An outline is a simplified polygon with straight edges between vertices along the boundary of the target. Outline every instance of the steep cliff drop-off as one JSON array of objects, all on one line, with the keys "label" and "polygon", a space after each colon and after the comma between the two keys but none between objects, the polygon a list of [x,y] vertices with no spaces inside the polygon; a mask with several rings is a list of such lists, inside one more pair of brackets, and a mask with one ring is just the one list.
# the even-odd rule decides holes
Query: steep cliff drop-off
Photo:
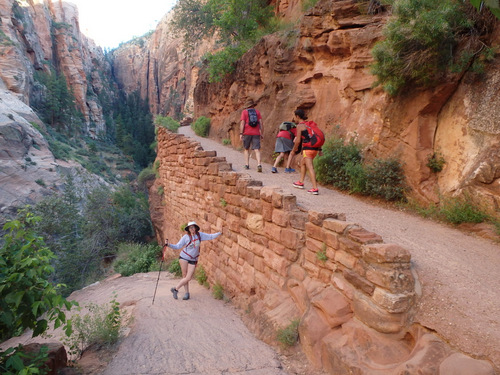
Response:
[{"label": "steep cliff drop-off", "polygon": [[[45,132],[45,125],[30,107],[46,94],[45,89],[36,78],[36,73],[49,74],[56,71],[64,76],[69,89],[73,92],[76,106],[83,115],[81,133],[90,136],[106,133],[103,109],[116,94],[116,90],[111,78],[111,67],[100,48],[80,33],[77,8],[73,4],[56,1],[26,1],[0,0],[0,162],[0,211],[1,221],[12,216],[19,207],[37,202],[41,198],[61,188],[67,174],[73,174],[76,184],[83,183],[85,171],[79,164],[55,159],[39,129]],[[99,184],[105,183],[95,176],[89,179]]]}]

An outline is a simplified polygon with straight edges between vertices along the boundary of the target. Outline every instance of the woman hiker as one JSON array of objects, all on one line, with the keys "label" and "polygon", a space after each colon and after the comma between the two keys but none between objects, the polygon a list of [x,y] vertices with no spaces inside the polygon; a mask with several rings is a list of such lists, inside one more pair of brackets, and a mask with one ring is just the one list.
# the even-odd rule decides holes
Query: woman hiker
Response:
[{"label": "woman hiker", "polygon": [[[276,138],[275,147],[275,153],[279,154],[277,157],[273,166],[271,169],[272,173],[278,173],[277,167],[282,160],[288,160],[289,153],[293,148],[294,144],[294,140],[296,136],[296,127],[295,123],[291,122],[284,122],[280,124]],[[295,171],[294,169],[288,167],[288,163],[285,169],[285,173],[291,173]],[[291,164],[294,154],[290,159],[290,164]]]},{"label": "woman hiker", "polygon": [[324,134],[313,121],[307,121],[308,118],[303,109],[297,109],[294,113],[294,117],[293,121],[297,123],[297,137],[295,138],[294,147],[290,154],[288,162],[289,164],[291,161],[291,157],[298,149],[302,140],[302,149],[303,157],[300,168],[300,180],[293,182],[293,186],[297,188],[304,189],[304,180],[307,171],[312,184],[312,189],[308,190],[308,193],[315,195],[319,195],[313,161],[317,155],[322,155],[321,148],[324,142]]},{"label": "woman hiker", "polygon": [[179,262],[182,272],[182,278],[178,283],[175,288],[171,288],[171,292],[173,293],[173,298],[177,300],[180,287],[184,286],[185,293],[182,300],[187,300],[190,298],[189,287],[189,283],[193,277],[200,252],[200,245],[201,241],[212,240],[220,236],[222,232],[211,234],[200,232],[200,228],[194,221],[190,221],[185,228],[187,233],[180,240],[177,244],[169,244],[167,239],[164,245],[176,250],[183,248],[179,257]]}]

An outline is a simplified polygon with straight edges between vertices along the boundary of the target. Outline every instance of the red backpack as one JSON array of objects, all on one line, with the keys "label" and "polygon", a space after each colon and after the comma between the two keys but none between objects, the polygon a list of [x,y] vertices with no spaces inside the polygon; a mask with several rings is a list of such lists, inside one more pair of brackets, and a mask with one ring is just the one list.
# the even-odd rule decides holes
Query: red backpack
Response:
[{"label": "red backpack", "polygon": [[325,137],[323,132],[319,129],[317,124],[313,121],[307,121],[303,123],[306,127],[307,132],[307,136],[303,135],[303,150],[320,150],[323,145],[325,141]]}]

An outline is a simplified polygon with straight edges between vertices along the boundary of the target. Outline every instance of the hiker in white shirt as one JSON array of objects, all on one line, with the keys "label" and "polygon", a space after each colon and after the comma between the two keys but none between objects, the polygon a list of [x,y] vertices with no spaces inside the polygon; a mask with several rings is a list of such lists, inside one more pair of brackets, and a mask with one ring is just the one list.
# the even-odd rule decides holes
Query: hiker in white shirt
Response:
[{"label": "hiker in white shirt", "polygon": [[187,224],[185,229],[187,233],[180,240],[177,244],[169,244],[167,239],[166,244],[164,245],[176,250],[183,248],[183,249],[180,253],[179,262],[182,272],[182,278],[175,288],[171,288],[174,299],[178,299],[177,295],[181,287],[184,286],[185,294],[182,300],[188,300],[190,297],[189,288],[189,284],[194,274],[200,252],[200,245],[201,241],[212,240],[216,238],[222,234],[222,232],[211,234],[200,232],[200,228],[193,220]]}]

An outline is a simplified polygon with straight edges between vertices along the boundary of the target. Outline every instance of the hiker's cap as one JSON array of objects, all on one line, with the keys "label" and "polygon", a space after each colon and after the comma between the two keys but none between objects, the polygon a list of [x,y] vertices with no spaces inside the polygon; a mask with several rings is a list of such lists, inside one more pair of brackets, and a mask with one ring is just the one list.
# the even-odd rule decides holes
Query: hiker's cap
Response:
[{"label": "hiker's cap", "polygon": [[200,229],[200,228],[196,223],[195,221],[191,221],[190,223],[189,221],[185,228],[186,231],[189,231],[189,227],[191,226],[195,226],[197,231],[201,230]]}]

